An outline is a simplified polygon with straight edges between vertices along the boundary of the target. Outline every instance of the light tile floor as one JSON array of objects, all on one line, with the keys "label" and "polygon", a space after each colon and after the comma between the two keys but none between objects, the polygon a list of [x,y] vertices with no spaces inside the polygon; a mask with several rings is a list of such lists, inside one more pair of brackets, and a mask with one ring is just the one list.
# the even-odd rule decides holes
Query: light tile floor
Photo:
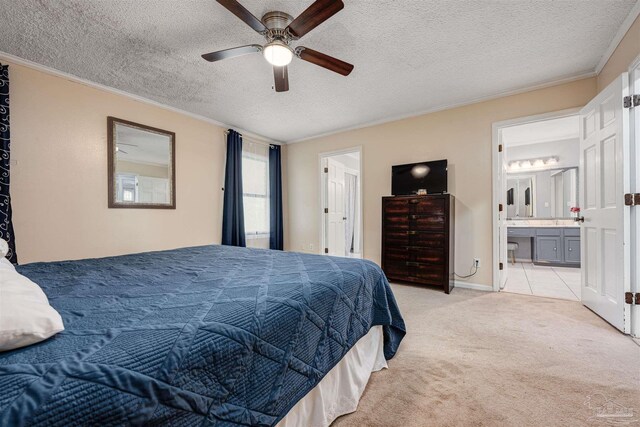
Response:
[{"label": "light tile floor", "polygon": [[518,263],[514,264],[508,264],[507,279],[506,285],[502,291],[507,292],[579,301],[580,299],[580,287],[581,273],[579,268],[554,267],[534,265],[533,263]]}]

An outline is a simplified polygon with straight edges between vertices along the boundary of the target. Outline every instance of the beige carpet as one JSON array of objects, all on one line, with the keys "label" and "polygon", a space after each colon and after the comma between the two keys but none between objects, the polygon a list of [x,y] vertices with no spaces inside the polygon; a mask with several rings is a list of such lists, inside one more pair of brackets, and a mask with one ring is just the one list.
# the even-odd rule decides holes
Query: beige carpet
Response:
[{"label": "beige carpet", "polygon": [[634,410],[634,418],[624,418],[633,425],[640,425],[640,372],[640,347],[631,338],[624,336],[579,303],[531,296],[455,289],[450,296],[434,290],[407,285],[392,285],[409,331],[395,358],[390,361],[390,369],[373,374],[362,398],[357,412],[340,418],[333,423],[334,427],[361,426],[554,426],[608,425],[595,415],[596,409],[609,400]]}]

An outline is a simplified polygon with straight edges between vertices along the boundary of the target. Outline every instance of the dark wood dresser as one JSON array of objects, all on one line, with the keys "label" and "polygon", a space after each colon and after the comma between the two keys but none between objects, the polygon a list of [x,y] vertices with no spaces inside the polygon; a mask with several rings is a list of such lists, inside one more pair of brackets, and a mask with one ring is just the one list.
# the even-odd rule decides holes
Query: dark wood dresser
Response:
[{"label": "dark wood dresser", "polygon": [[454,288],[454,215],[455,205],[453,196],[446,194],[444,195],[410,196],[391,196],[382,198],[382,267],[388,279],[442,287],[447,294]]}]

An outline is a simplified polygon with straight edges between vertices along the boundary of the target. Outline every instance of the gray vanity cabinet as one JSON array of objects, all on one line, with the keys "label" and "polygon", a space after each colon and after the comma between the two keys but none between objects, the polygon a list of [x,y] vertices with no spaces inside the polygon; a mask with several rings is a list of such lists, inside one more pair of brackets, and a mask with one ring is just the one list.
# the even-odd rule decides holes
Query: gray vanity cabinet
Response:
[{"label": "gray vanity cabinet", "polygon": [[541,262],[561,263],[563,261],[562,256],[562,241],[560,236],[537,236],[536,241],[536,249],[537,257],[536,261]]},{"label": "gray vanity cabinet", "polygon": [[563,230],[564,244],[564,262],[568,264],[575,264],[579,265],[581,260],[580,253],[580,230],[577,228],[566,228]]},{"label": "gray vanity cabinet", "polygon": [[579,264],[581,260],[580,259],[580,237],[564,237],[564,263],[572,263]]},{"label": "gray vanity cabinet", "polygon": [[519,243],[519,247],[515,254],[515,258],[524,259],[530,255],[534,264],[566,266],[569,267],[580,267],[580,229],[577,227],[508,227],[507,233],[508,237],[508,241]]},{"label": "gray vanity cabinet", "polygon": [[549,228],[537,228],[535,232],[535,246],[534,263],[574,266],[580,266],[580,229],[576,227],[551,227]]}]

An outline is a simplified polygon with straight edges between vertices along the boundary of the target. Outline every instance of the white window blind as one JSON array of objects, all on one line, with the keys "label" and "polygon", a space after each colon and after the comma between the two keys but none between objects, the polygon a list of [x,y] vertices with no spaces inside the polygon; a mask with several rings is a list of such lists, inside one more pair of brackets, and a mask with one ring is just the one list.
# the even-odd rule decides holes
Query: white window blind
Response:
[{"label": "white window blind", "polygon": [[269,212],[270,208],[269,197],[269,147],[261,144],[256,144],[245,141],[243,145],[242,162],[243,191],[245,232],[248,239],[257,238],[268,238],[270,227]]}]

